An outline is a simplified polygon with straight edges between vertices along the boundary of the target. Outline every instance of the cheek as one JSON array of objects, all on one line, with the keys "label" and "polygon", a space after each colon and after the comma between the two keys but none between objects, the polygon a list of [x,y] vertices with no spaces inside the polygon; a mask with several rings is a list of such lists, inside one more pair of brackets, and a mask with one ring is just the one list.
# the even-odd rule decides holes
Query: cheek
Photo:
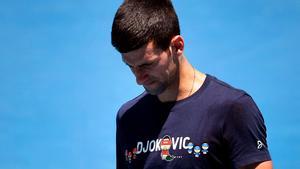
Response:
[{"label": "cheek", "polygon": [[165,69],[160,68],[156,68],[153,70],[148,72],[149,78],[155,79],[161,81],[167,77],[168,77],[168,74]]},{"label": "cheek", "polygon": [[173,73],[176,67],[171,65],[172,64],[169,64],[165,62],[160,62],[159,64],[150,70],[146,72],[149,76],[151,78],[156,79],[160,81],[163,81],[169,78],[170,78],[170,76],[174,74],[175,73]]}]

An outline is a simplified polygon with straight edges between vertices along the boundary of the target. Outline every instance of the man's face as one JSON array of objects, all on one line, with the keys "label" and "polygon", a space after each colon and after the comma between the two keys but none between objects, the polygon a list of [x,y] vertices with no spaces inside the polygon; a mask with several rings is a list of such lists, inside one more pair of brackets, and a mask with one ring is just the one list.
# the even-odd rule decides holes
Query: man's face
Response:
[{"label": "man's face", "polygon": [[142,85],[149,94],[158,95],[165,91],[176,79],[176,66],[174,58],[171,53],[173,52],[169,49],[164,51],[155,47],[153,43],[154,42],[150,42],[139,49],[126,53],[122,53],[122,57],[124,62],[130,67],[136,78],[137,84]]}]

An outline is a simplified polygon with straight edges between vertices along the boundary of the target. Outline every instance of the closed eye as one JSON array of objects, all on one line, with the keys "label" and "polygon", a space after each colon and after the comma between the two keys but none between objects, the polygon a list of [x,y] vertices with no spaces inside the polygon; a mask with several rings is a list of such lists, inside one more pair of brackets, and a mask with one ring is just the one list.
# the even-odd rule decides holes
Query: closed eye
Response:
[{"label": "closed eye", "polygon": [[140,66],[142,68],[149,69],[157,65],[158,61],[159,60],[154,60],[154,61],[147,63],[144,64]]},{"label": "closed eye", "polygon": [[140,68],[145,69],[151,68],[154,64],[153,65],[153,61],[152,63],[147,63],[139,66]]},{"label": "closed eye", "polygon": [[[136,66],[136,67],[140,69],[150,69],[155,66],[158,62],[158,60],[157,60],[147,63],[142,64],[138,66]],[[130,69],[133,69],[135,66],[130,65],[128,63],[124,62]]]}]

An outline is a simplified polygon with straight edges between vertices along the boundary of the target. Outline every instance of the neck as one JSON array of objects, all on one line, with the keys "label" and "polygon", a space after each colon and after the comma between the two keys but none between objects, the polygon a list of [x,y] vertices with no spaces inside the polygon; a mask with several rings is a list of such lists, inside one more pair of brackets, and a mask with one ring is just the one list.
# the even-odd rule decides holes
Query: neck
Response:
[{"label": "neck", "polygon": [[190,96],[198,90],[202,85],[205,79],[206,75],[198,71],[189,63],[185,57],[182,57],[182,59],[179,63],[178,74],[177,78],[175,80],[176,82],[169,86],[164,92],[159,95],[158,96],[159,100],[163,102],[172,101],[178,101],[186,98]]}]

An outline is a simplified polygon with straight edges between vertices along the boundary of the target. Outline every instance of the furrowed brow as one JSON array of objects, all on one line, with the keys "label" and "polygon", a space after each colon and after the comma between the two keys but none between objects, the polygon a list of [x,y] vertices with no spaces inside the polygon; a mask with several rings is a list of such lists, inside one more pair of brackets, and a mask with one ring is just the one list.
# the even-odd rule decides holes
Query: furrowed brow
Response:
[{"label": "furrowed brow", "polygon": [[[146,62],[148,63],[144,63],[136,66],[137,67],[141,67],[139,68],[146,66],[150,64],[151,63]],[[135,67],[129,64],[123,59],[122,60],[124,63],[125,64],[129,67]]]}]

